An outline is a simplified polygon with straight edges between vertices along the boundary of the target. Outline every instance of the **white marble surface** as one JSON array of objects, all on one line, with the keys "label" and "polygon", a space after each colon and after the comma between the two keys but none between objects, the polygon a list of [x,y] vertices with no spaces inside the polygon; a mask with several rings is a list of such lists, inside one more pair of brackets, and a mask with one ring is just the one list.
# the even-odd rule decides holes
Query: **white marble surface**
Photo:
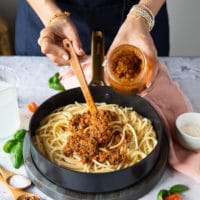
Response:
[{"label": "white marble surface", "polygon": [[[43,57],[13,57],[0,56],[0,65],[5,65],[10,67],[14,69],[16,73],[19,78],[18,91],[18,98],[21,116],[21,122],[22,120],[21,128],[25,128],[28,129],[28,123],[31,116],[31,113],[27,111],[26,106],[29,102],[34,101],[39,104],[45,100],[57,92],[49,88],[47,82],[50,76],[62,69],[53,65],[47,58]],[[179,83],[180,87],[189,98],[193,106],[194,111],[200,112],[200,91],[199,87],[200,83],[200,58],[196,57],[177,57],[172,57],[170,58],[160,58],[160,60],[164,61],[168,68],[173,79],[174,79]],[[190,190],[182,194],[185,200],[198,200],[200,195],[200,183],[196,183],[191,179],[167,167],[166,171],[161,179],[155,187],[146,195],[139,200],[151,200],[156,199],[157,192],[161,189],[166,188],[166,189],[175,184],[184,184],[190,187]],[[22,174],[27,174],[23,165],[20,169],[14,169],[10,161],[9,155],[3,152],[2,147],[5,142],[8,138],[0,140],[0,165],[11,171]],[[0,184],[0,200],[10,200],[11,198],[8,193],[6,189]],[[27,190],[30,191],[41,196],[43,200],[52,200],[44,194],[36,187],[33,186]]]}]

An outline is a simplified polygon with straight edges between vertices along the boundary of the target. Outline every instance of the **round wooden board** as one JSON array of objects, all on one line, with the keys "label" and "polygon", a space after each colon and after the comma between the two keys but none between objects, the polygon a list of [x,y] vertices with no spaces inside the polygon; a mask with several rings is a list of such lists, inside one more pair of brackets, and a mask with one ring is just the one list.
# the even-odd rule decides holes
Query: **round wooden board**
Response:
[{"label": "round wooden board", "polygon": [[58,186],[47,179],[36,167],[32,159],[30,148],[30,141],[28,136],[26,136],[24,142],[24,147],[23,151],[25,168],[27,172],[29,177],[36,187],[48,196],[52,198],[52,199],[61,200],[65,199],[70,200],[90,200],[94,199],[103,200],[136,200],[141,197],[148,193],[157,183],[160,179],[164,172],[167,163],[168,153],[168,143],[166,137],[164,137],[161,146],[161,150],[162,154],[160,155],[158,160],[154,167],[147,176],[137,183],[131,186],[124,189],[113,192],[107,193],[98,193],[94,194],[88,193],[82,193],[75,191],[69,190]]}]

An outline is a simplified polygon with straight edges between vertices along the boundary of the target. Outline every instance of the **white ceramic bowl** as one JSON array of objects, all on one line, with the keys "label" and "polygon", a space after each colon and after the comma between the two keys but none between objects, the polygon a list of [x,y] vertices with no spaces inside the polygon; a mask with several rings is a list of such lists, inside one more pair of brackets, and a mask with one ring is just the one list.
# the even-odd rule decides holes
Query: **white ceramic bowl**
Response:
[{"label": "white ceramic bowl", "polygon": [[176,121],[177,137],[181,145],[188,149],[193,150],[200,150],[200,113],[194,112],[187,112],[189,113],[184,113],[177,117]]}]

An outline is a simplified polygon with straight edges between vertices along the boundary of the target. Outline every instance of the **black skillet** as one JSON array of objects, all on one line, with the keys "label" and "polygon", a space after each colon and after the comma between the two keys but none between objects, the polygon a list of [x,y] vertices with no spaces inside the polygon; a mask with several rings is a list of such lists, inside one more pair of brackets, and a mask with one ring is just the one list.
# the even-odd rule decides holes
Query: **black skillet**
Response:
[{"label": "black skillet", "polygon": [[31,154],[35,165],[42,174],[51,181],[57,185],[65,188],[81,192],[92,193],[98,193],[115,191],[132,185],[136,183],[146,176],[151,170],[157,162],[160,153],[161,147],[161,143],[163,139],[163,128],[162,123],[155,109],[143,98],[136,95],[128,96],[121,95],[114,91],[111,87],[105,86],[90,86],[90,90],[95,102],[115,103],[123,107],[132,107],[135,111],[151,120],[154,128],[156,132],[157,136],[158,143],[154,149],[147,157],[136,164],[124,169],[112,172],[100,173],[91,173],[79,172],[63,168],[54,163],[50,161],[40,153],[33,143],[32,138],[35,134],[35,131],[39,126],[41,120],[55,109],[62,106],[73,103],[77,101],[81,103],[86,101],[85,100],[82,93],[80,88],[76,88],[66,91],[57,94],[48,99],[38,107],[37,111],[33,115],[30,122],[29,127],[29,131],[31,150]]}]

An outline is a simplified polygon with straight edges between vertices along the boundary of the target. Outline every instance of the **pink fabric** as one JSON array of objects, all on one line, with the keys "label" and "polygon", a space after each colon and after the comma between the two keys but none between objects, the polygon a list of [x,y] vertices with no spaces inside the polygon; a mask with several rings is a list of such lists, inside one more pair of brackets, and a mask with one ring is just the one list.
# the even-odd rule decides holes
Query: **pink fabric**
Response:
[{"label": "pink fabric", "polygon": [[[200,151],[191,151],[186,149],[179,144],[176,139],[176,132],[175,123],[176,119],[180,114],[191,111],[192,107],[188,99],[183,93],[176,82],[172,80],[165,65],[159,62],[158,65],[158,73],[154,82],[150,88],[147,91],[146,95],[143,97],[150,102],[152,106],[156,109],[162,120],[164,124],[164,128],[168,138],[169,144],[169,165],[176,170],[192,178],[198,182],[200,182]],[[68,89],[79,86],[77,79],[69,67],[68,70],[64,71],[61,75],[61,83],[64,85],[65,89]],[[82,67],[86,76],[87,81],[90,82],[91,78],[90,65],[91,61],[90,57],[86,57],[86,58],[82,64]]]},{"label": "pink fabric", "polygon": [[186,149],[179,144],[176,139],[176,131],[175,122],[177,117],[184,112],[188,112],[192,110],[192,106],[187,98],[183,93],[176,82],[171,79],[167,69],[163,63],[159,63],[159,69],[158,74],[153,84],[150,92],[143,97],[150,102],[152,106],[156,109],[164,123],[164,128],[168,138],[169,144],[169,158],[168,160],[171,167],[180,172],[192,178],[198,182],[200,182],[200,151],[191,151]]},{"label": "pink fabric", "polygon": [[[77,78],[74,73],[71,67],[69,66],[65,66],[64,70],[61,72],[60,73],[60,83],[63,85],[66,90],[74,88],[79,86],[79,84]],[[91,67],[90,69],[91,63],[91,57],[86,55],[87,56],[84,56],[80,62],[81,64],[81,66],[85,75],[87,83],[89,84],[90,83],[92,78],[91,75]]]}]

